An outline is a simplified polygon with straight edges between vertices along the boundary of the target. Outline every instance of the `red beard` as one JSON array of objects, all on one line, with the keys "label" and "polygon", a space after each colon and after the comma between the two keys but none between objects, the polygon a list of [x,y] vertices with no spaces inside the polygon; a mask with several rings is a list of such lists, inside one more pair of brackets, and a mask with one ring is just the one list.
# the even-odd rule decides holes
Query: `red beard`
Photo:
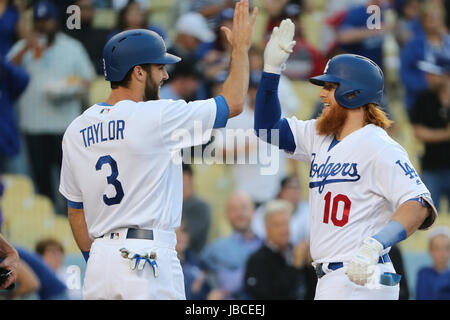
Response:
[{"label": "red beard", "polygon": [[325,136],[333,134],[335,135],[340,132],[345,123],[348,114],[348,110],[343,107],[338,105],[331,107],[324,115],[323,111],[316,123],[316,129],[319,135],[325,135]]}]

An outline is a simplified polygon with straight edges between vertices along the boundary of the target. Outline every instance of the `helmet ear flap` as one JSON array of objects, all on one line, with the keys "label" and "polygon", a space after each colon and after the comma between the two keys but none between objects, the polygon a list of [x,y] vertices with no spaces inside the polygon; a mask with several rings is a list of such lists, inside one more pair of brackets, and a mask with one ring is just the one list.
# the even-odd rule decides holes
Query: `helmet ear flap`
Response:
[{"label": "helmet ear flap", "polygon": [[335,98],[338,103],[342,106],[350,109],[357,108],[363,105],[364,96],[362,90],[363,89],[354,89],[358,87],[354,84],[346,84],[343,80],[335,92]]}]

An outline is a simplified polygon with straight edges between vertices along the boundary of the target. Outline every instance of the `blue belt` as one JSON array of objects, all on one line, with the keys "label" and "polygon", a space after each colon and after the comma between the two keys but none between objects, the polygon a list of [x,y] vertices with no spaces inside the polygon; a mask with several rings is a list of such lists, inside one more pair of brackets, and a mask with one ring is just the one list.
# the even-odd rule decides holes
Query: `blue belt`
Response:
[{"label": "blue belt", "polygon": [[[341,262],[331,262],[333,263],[328,263],[327,268],[330,270],[334,271],[343,267],[343,263]],[[320,263],[315,267],[315,271],[318,278],[319,279],[325,275],[326,274],[323,270],[323,263]],[[387,253],[382,256],[379,257],[378,263],[386,263],[391,262],[389,255]]]}]

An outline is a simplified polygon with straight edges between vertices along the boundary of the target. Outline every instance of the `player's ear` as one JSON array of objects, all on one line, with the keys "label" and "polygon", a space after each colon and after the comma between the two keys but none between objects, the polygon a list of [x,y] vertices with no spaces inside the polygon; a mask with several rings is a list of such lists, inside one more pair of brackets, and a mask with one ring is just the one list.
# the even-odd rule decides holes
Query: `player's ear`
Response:
[{"label": "player's ear", "polygon": [[133,68],[133,74],[139,82],[145,82],[146,77],[146,73],[142,66],[138,65]]}]

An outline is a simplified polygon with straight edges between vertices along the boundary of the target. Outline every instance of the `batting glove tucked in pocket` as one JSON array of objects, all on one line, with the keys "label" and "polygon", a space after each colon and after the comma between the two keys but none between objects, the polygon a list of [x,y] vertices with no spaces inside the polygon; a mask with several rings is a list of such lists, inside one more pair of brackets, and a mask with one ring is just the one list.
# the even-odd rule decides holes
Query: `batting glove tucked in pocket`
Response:
[{"label": "batting glove tucked in pocket", "polygon": [[372,238],[368,238],[364,240],[363,245],[358,251],[349,263],[345,272],[351,281],[359,285],[363,286],[370,282],[371,278],[373,274],[383,248],[382,244],[376,240]]},{"label": "batting glove tucked in pocket", "polygon": [[159,276],[158,266],[156,260],[157,257],[155,252],[151,252],[137,253],[129,250],[125,248],[121,248],[120,250],[122,257],[126,259],[130,259],[130,266],[131,270],[143,270],[147,262],[152,266],[153,274],[155,278]]}]

